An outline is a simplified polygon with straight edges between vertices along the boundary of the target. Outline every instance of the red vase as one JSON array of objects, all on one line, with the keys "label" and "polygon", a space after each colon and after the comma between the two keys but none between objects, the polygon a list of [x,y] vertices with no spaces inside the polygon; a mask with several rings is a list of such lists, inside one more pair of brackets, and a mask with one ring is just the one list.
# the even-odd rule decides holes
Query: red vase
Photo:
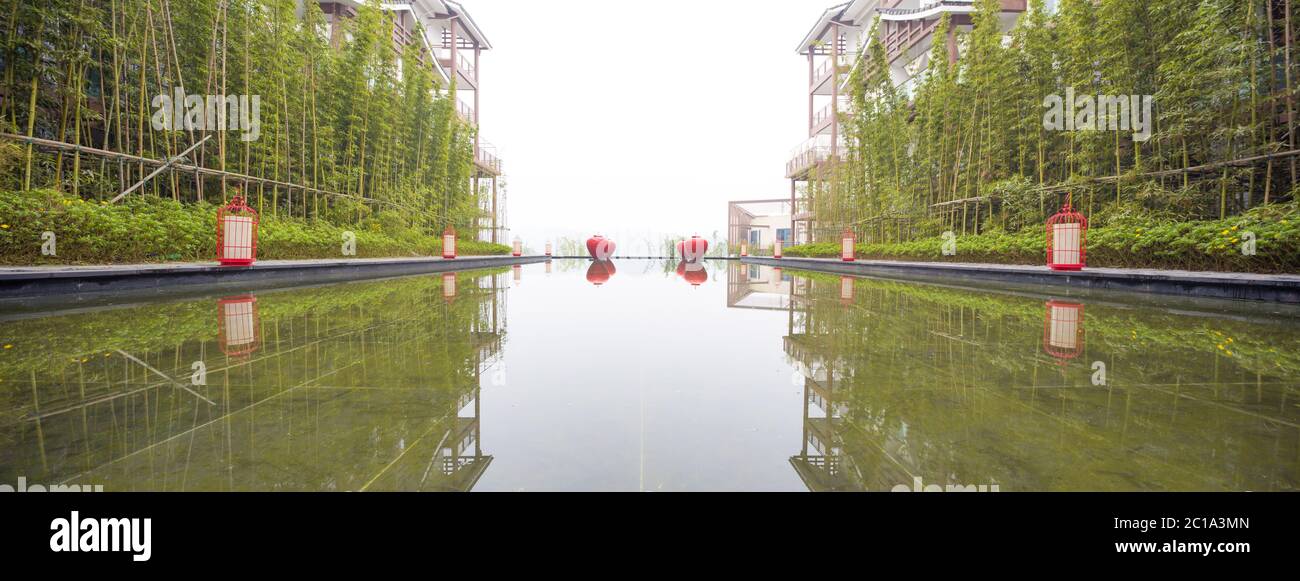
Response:
[{"label": "red vase", "polygon": [[679,254],[683,260],[692,261],[698,260],[704,257],[708,249],[708,241],[696,235],[687,240],[678,243],[678,248]]},{"label": "red vase", "polygon": [[616,246],[613,241],[597,234],[587,240],[586,244],[590,255],[594,259],[598,261],[607,261],[613,256]]}]

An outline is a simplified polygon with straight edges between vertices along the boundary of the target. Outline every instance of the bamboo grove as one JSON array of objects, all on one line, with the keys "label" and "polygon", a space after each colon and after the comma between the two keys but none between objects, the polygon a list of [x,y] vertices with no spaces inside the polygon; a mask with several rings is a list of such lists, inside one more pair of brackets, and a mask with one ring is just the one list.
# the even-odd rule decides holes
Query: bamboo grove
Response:
[{"label": "bamboo grove", "polygon": [[[944,39],[953,25],[945,14],[934,33],[933,50],[913,92],[898,89],[889,80],[887,56],[878,33],[871,34],[850,74],[851,108],[842,117],[847,153],[821,179],[811,181],[807,191],[817,221],[816,240],[833,240],[847,226],[867,242],[895,242],[935,236],[949,229],[964,234],[1039,225],[1071,195],[1074,206],[1099,225],[1116,216],[1138,213],[1172,221],[1221,219],[1260,205],[1290,200],[1299,181],[1294,133],[1296,66],[1291,41],[1299,28],[1288,0],[1061,0],[1055,12],[1044,11],[1044,0],[1032,0],[1011,31],[998,28],[998,0],[977,0],[970,29],[954,30],[962,56],[951,64]],[[1044,128],[1045,98],[1071,91],[1078,95],[1149,95],[1153,97],[1152,137],[1135,141],[1130,130],[1055,131]]]},{"label": "bamboo grove", "polygon": [[[186,162],[227,172],[217,178],[179,171],[164,172],[144,185],[143,194],[190,203],[220,203],[241,192],[263,215],[350,224],[374,220],[400,223],[405,227],[438,228],[447,223],[470,230],[476,225],[478,205],[472,185],[474,129],[455,114],[455,86],[440,86],[429,60],[417,45],[395,50],[392,23],[376,0],[370,0],[332,36],[318,3],[273,0],[2,0],[5,10],[0,72],[0,125],[6,133],[157,160],[170,159],[211,134]],[[7,190],[56,189],[89,200],[109,200],[155,168],[74,149],[49,150],[18,140],[0,140],[0,187]],[[232,131],[156,130],[151,125],[156,95],[188,94],[260,96],[260,136],[248,142]]]}]

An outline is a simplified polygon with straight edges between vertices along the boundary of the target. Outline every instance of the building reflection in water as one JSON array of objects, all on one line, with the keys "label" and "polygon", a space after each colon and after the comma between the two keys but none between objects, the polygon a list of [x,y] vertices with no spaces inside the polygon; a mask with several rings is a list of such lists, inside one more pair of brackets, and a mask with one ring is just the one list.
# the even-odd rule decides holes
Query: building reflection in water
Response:
[{"label": "building reflection in water", "polygon": [[14,348],[0,365],[0,467],[0,482],[95,483],[108,491],[361,490],[468,491],[493,461],[481,447],[480,377],[499,361],[505,334],[506,274],[460,273],[461,289],[454,274],[271,292],[222,299],[182,301],[54,315],[5,323]]},{"label": "building reflection in water", "polygon": [[[1300,349],[1291,330],[1266,316],[1191,316],[1159,307],[1137,308],[1129,304],[1088,304],[1086,320],[1082,303],[1040,300],[990,289],[973,290],[866,278],[854,279],[851,294],[838,275],[777,275],[772,268],[732,263],[728,271],[728,307],[786,311],[788,324],[782,345],[802,391],[803,439],[789,463],[810,490],[889,490],[921,478],[926,485],[957,486],[998,485],[1000,490],[1294,490],[1300,486],[1300,408],[1294,405],[1300,385]],[[1105,367],[1109,375],[1099,382],[1093,370]]]}]

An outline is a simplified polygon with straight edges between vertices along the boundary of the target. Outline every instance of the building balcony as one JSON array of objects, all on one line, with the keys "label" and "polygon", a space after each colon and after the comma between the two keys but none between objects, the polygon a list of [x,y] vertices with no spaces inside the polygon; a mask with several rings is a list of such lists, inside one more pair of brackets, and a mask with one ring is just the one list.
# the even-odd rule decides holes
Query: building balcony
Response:
[{"label": "building balcony", "polygon": [[841,141],[838,147],[832,147],[831,142],[826,136],[819,136],[809,140],[793,151],[786,167],[786,179],[807,179],[813,171],[823,167],[833,160],[842,161],[847,160],[845,144]]},{"label": "building balcony", "polygon": [[[458,51],[457,56],[454,60],[454,68],[461,81],[468,83],[470,87],[477,87],[477,77],[476,68],[470,59],[466,58],[464,52]],[[449,73],[453,68],[453,61],[450,50],[444,48],[440,53],[438,60],[439,64],[445,68]]]},{"label": "building balcony", "polygon": [[814,113],[812,121],[811,134],[816,135],[826,134],[830,133],[833,125],[838,123],[838,115],[849,111],[851,104],[847,99],[840,99],[837,108],[834,102],[827,104]]},{"label": "building balcony", "polygon": [[482,174],[493,177],[502,175],[502,165],[501,160],[497,157],[495,147],[484,141],[480,141],[479,145],[476,149],[475,154],[475,165]]},{"label": "building balcony", "polygon": [[[831,94],[832,88],[830,81],[837,76],[834,65],[835,58],[829,57],[824,59],[814,71],[810,87],[810,91],[815,94]],[[851,69],[856,58],[854,55],[844,54],[839,57],[838,77],[845,77]],[[840,83],[840,79],[835,79],[835,83]]]},{"label": "building balcony", "polygon": [[475,113],[473,108],[459,99],[456,99],[455,105],[457,116],[463,121],[470,124],[476,124]]}]

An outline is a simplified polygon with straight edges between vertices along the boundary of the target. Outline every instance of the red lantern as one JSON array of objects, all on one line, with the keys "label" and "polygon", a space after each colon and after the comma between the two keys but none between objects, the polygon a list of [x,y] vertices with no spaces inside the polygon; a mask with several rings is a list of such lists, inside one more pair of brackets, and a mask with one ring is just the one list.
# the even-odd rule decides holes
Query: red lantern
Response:
[{"label": "red lantern", "polygon": [[587,248],[592,258],[598,261],[607,261],[613,254],[615,250],[615,243],[611,240],[605,238],[601,235],[597,234],[587,240]]},{"label": "red lantern", "polygon": [[516,238],[513,242],[512,256],[516,257],[520,257],[522,254],[522,243],[520,239]]},{"label": "red lantern", "polygon": [[249,295],[221,298],[218,303],[219,345],[223,353],[230,357],[244,357],[256,351],[259,345],[258,316],[255,297]]},{"label": "red lantern", "polygon": [[545,245],[545,256],[549,256],[548,257],[552,256],[552,245],[549,241]]},{"label": "red lantern", "polygon": [[679,252],[683,260],[694,262],[705,256],[708,248],[708,242],[697,235],[693,235],[689,240],[679,242],[678,246]]},{"label": "red lantern", "polygon": [[707,272],[703,266],[692,263],[689,268],[686,260],[678,263],[676,274],[696,288],[708,280],[708,276]]},{"label": "red lantern", "polygon": [[774,244],[774,248],[773,257],[777,259],[781,259],[783,257],[782,253],[783,245],[782,239],[777,238]]},{"label": "red lantern", "polygon": [[1083,304],[1054,301],[1046,302],[1046,316],[1043,342],[1045,351],[1063,362],[1073,359],[1080,355],[1084,349]]},{"label": "red lantern", "polygon": [[1047,220],[1047,266],[1053,270],[1066,271],[1077,271],[1084,268],[1086,256],[1086,236],[1088,227],[1086,217],[1072,209],[1069,196],[1063,209]]},{"label": "red lantern", "polygon": [[607,282],[616,272],[613,262],[607,261],[603,261],[597,260],[591,264],[586,274],[587,280],[596,286],[600,286]]},{"label": "red lantern", "polygon": [[442,257],[445,259],[453,259],[457,258],[456,235],[454,230],[449,224],[444,231],[442,238],[443,238],[443,242]]},{"label": "red lantern", "polygon": [[457,292],[457,277],[455,272],[447,272],[442,274],[442,294],[444,301],[449,304],[453,302]]},{"label": "red lantern", "polygon": [[740,257],[748,257],[749,253],[748,252],[748,242],[742,242],[740,246]]},{"label": "red lantern", "polygon": [[229,205],[219,209],[217,220],[217,259],[222,266],[247,266],[253,264],[256,258],[257,242],[257,231],[259,220],[258,213],[246,204],[241,196],[235,195]]},{"label": "red lantern", "polygon": [[849,228],[845,228],[842,237],[842,261],[849,262],[855,261],[855,250],[856,240],[855,235]]}]

